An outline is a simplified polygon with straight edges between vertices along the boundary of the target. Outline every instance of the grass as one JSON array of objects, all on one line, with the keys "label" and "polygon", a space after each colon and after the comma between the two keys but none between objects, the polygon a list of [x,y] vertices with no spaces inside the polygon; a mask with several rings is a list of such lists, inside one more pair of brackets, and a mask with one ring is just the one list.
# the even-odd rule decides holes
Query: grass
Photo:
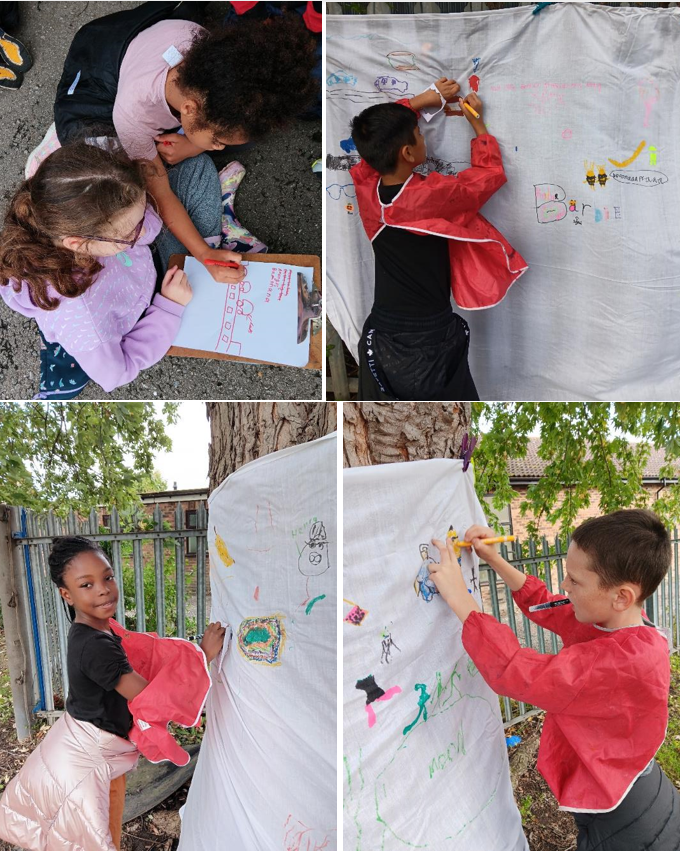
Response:
[{"label": "grass", "polygon": [[671,656],[671,682],[669,702],[669,717],[667,734],[664,743],[658,752],[656,758],[664,771],[676,786],[680,788],[680,654],[676,653]]}]

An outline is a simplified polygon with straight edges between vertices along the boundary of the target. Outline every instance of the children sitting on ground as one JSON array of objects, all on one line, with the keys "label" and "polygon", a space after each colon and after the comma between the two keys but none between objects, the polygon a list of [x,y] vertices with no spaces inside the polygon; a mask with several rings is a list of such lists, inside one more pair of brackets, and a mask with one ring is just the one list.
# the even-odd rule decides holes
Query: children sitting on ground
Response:
[{"label": "children sitting on ground", "polygon": [[680,838],[680,795],[654,759],[666,736],[670,680],[669,649],[665,636],[644,618],[643,604],[661,583],[671,563],[671,538],[654,512],[635,508],[588,520],[575,530],[567,555],[564,596],[552,595],[537,577],[522,573],[503,559],[493,546],[482,542],[493,530],[473,525],[465,534],[477,553],[512,590],[514,601],[528,619],[560,636],[565,647],[554,656],[521,647],[513,631],[482,611],[468,591],[451,541],[435,543],[442,561],[428,566],[439,593],[463,623],[462,643],[487,683],[496,693],[546,709],[537,766],[563,809],[572,812],[578,828],[577,851],[677,851]]},{"label": "children sitting on ground", "polygon": [[[36,320],[42,340],[40,356],[40,386],[36,399],[69,399],[78,395],[91,378],[108,392],[133,380],[139,372],[158,362],[166,354],[178,332],[183,312],[192,295],[185,272],[175,267],[165,270],[173,247],[171,234],[161,232],[162,224],[147,195],[141,164],[130,161],[122,151],[112,152],[80,142],[60,148],[44,161],[34,176],[20,186],[9,207],[0,237],[0,295],[12,309]],[[182,204],[189,209],[198,230],[218,244],[221,224],[219,189],[203,171],[204,159],[195,158],[177,187]],[[157,276],[150,245],[155,239],[164,274]]]},{"label": "children sitting on ground", "polygon": [[[506,181],[499,146],[485,128],[481,99],[473,92],[464,99],[458,97],[459,87],[455,80],[441,78],[421,95],[392,103],[373,105],[354,118],[350,131],[362,161],[351,169],[361,218],[375,253],[375,290],[373,306],[364,326],[359,345],[359,400],[478,400],[478,395],[468,366],[469,329],[465,320],[451,310],[451,291],[459,308],[477,309],[498,304],[514,281],[528,268],[524,260],[478,211]],[[448,177],[434,172],[424,176],[414,171],[427,160],[425,140],[418,125],[419,109],[466,117],[477,136],[471,142],[471,167]],[[458,111],[446,105],[456,99],[462,105]]]}]

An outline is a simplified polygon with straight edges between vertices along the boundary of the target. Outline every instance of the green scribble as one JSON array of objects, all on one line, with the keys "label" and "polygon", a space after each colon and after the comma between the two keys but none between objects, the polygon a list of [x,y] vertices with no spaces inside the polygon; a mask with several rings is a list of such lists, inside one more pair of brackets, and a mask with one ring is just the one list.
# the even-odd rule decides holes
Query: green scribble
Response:
[{"label": "green scribble", "polygon": [[478,674],[478,670],[473,660],[470,657],[467,664],[467,669],[470,676],[475,676]]},{"label": "green scribble", "polygon": [[437,770],[443,770],[449,762],[453,763],[453,759],[451,755],[452,748],[454,753],[465,755],[464,733],[461,723],[457,736],[457,740],[449,744],[446,750],[433,759],[429,767],[429,776],[431,780]]},{"label": "green scribble", "polygon": [[[356,845],[354,851],[361,851],[361,844],[363,831],[358,818],[361,800],[361,794],[364,789],[364,779],[361,766],[362,750],[360,747],[359,752],[359,759],[358,772],[360,783],[356,805],[352,814],[352,819],[356,828]],[[343,808],[354,805],[354,798],[352,790],[351,777],[351,772],[348,758],[344,755],[343,760],[345,767],[348,790],[347,799],[343,798]]]},{"label": "green scribble", "polygon": [[425,705],[430,697],[426,689],[426,684],[416,684],[413,689],[417,691],[420,690],[421,692],[418,702],[419,711],[417,716],[411,724],[404,728],[403,733],[404,736],[408,734],[413,727],[417,724],[421,717],[422,714],[423,718],[423,721],[427,721],[427,710]]},{"label": "green scribble", "polygon": [[253,643],[267,641],[270,637],[270,636],[267,630],[262,628],[254,628],[248,631],[248,632],[243,640],[246,645],[249,645]]},{"label": "green scribble", "polygon": [[327,595],[323,594],[316,597],[309,602],[307,606],[305,611],[306,615],[309,615],[315,603],[324,599]]}]

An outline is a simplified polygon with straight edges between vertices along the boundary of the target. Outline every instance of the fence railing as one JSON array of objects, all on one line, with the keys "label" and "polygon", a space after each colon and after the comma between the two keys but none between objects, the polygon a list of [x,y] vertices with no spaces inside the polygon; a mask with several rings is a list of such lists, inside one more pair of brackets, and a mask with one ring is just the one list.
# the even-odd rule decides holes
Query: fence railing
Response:
[{"label": "fence railing", "polygon": [[[533,648],[542,653],[557,653],[563,644],[558,636],[531,622],[515,605],[509,588],[487,564],[480,563],[480,588],[486,611],[511,628],[522,646]],[[545,536],[538,545],[533,540],[525,544],[515,540],[510,547],[503,543],[500,547],[502,556],[517,568],[544,581],[549,591],[560,594],[560,586],[564,578],[564,566],[570,538],[555,538],[551,543]],[[645,610],[648,617],[666,632],[672,652],[680,652],[680,541],[678,530],[674,528],[671,532],[671,539],[673,556],[671,566],[661,585],[645,603]],[[534,707],[502,696],[501,703],[505,726],[516,723],[536,711]]]},{"label": "fence railing", "polygon": [[[19,566],[18,595],[24,594],[28,633],[31,637],[30,659],[34,670],[28,672],[36,687],[34,712],[43,713],[49,717],[62,708],[68,691],[67,654],[67,636],[70,625],[65,606],[56,586],[51,580],[48,559],[52,538],[58,535],[80,535],[99,542],[109,558],[119,590],[115,619],[134,631],[155,631],[161,636],[171,635],[186,638],[188,632],[202,634],[206,623],[207,584],[206,579],[207,511],[201,502],[196,511],[196,527],[187,528],[182,503],[177,503],[173,518],[174,528],[164,519],[158,504],[150,515],[140,511],[122,516],[114,506],[104,512],[93,509],[87,518],[78,517],[72,511],[64,521],[51,512],[43,516],[17,507],[10,509],[10,524],[12,544],[15,550],[14,564]],[[195,588],[187,588],[188,573],[195,577]],[[191,554],[187,555],[187,541],[192,541]],[[104,526],[100,519],[105,516],[108,524]]]}]

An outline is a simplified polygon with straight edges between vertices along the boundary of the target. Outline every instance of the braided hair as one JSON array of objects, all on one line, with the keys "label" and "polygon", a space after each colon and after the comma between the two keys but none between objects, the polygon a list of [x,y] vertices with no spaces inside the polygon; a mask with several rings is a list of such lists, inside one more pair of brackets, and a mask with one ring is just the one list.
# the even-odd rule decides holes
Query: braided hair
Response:
[{"label": "braided hair", "polygon": [[[78,555],[83,552],[93,552],[106,558],[104,551],[97,542],[81,536],[58,536],[53,539],[48,561],[51,579],[58,588],[66,588],[63,577],[70,562]],[[73,622],[75,615],[75,608],[67,603],[62,596],[62,603],[68,611],[69,620]]]}]

